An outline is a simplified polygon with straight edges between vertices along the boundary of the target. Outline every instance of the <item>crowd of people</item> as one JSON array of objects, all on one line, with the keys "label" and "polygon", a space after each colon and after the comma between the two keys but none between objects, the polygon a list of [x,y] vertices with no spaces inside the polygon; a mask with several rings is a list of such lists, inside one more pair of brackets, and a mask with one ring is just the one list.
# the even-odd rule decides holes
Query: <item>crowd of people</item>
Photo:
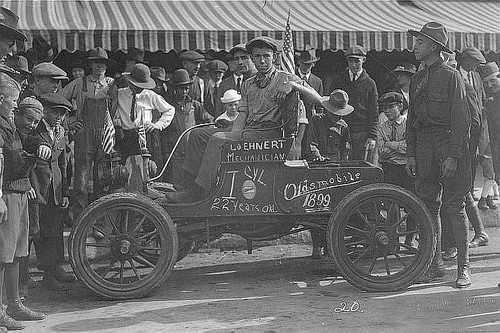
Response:
[{"label": "crowd of people", "polygon": [[[105,75],[113,62],[102,47],[92,50],[86,58],[71,63],[71,81],[65,71],[50,62],[39,62],[29,69],[27,59],[15,53],[15,40],[25,41],[26,37],[17,30],[17,15],[0,6],[0,144],[2,148],[0,204],[0,331],[22,329],[24,320],[43,320],[44,314],[27,309],[22,300],[33,283],[28,271],[28,257],[32,243],[35,248],[38,268],[44,271],[42,287],[54,291],[64,290],[76,277],[64,268],[63,230],[98,194],[95,187],[95,168],[100,161],[117,157],[123,160],[132,155],[148,156],[158,169],[163,167],[182,133],[188,128],[205,123],[215,124],[194,129],[180,139],[163,179],[173,184],[177,190],[165,194],[171,202],[194,202],[205,197],[215,184],[223,144],[228,141],[272,139],[280,138],[291,114],[298,120],[291,130],[295,138],[288,158],[314,161],[366,160],[382,166],[386,182],[399,185],[417,194],[429,209],[437,232],[438,247],[431,266],[421,279],[427,283],[445,276],[444,260],[457,260],[457,288],[470,286],[469,248],[487,245],[489,240],[477,209],[495,209],[500,175],[500,79],[497,63],[487,63],[481,52],[471,47],[463,51],[457,65],[454,53],[447,46],[447,32],[443,25],[433,22],[424,25],[420,31],[408,30],[415,38],[414,52],[419,68],[409,63],[401,64],[392,70],[397,85],[379,95],[376,84],[363,67],[368,53],[361,45],[351,46],[345,54],[348,67],[326,85],[311,71],[319,58],[307,50],[298,56],[296,74],[280,69],[281,43],[265,36],[232,47],[226,62],[219,60],[206,61],[203,54],[193,51],[181,52],[182,67],[167,75],[165,69],[144,63],[144,52],[136,50],[127,55],[124,72],[113,78]],[[325,246],[324,231],[312,230],[313,258],[321,258]],[[474,204],[474,180],[476,167],[482,167],[484,182],[478,205]],[[467,219],[475,231],[469,242]],[[412,247],[415,239],[409,235],[404,242]],[[206,72],[205,78],[201,78],[202,65]],[[3,306],[4,285],[7,303]]]}]

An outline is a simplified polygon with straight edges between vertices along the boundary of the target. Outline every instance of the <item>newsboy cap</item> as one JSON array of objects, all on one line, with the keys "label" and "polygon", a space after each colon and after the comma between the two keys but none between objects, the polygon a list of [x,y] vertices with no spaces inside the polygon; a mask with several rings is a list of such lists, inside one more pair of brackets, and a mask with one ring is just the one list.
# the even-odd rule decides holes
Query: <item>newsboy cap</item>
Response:
[{"label": "newsboy cap", "polygon": [[397,92],[388,92],[384,94],[378,99],[377,104],[380,106],[387,106],[396,104],[400,104],[404,102],[404,99],[402,94]]},{"label": "newsboy cap", "polygon": [[60,109],[64,111],[65,112],[70,112],[72,109],[72,105],[67,99],[60,95],[55,93],[49,93],[39,96],[38,98],[44,107],[48,107],[52,109]]},{"label": "newsboy cap", "polygon": [[203,62],[205,58],[203,55],[195,51],[193,51],[187,50],[189,51],[185,51],[180,54],[180,59],[182,60],[186,60],[196,62]]},{"label": "newsboy cap", "polygon": [[211,72],[225,72],[228,70],[228,66],[222,61],[218,60],[214,60],[208,63],[208,70]]},{"label": "newsboy cap", "polygon": [[67,73],[63,70],[57,66],[50,62],[43,62],[38,64],[33,67],[32,72],[33,76],[37,77],[46,76],[50,77],[56,80],[68,80]]},{"label": "newsboy cap", "polygon": [[482,80],[485,80],[495,76],[499,77],[498,76],[500,73],[498,65],[494,62],[489,62],[484,65],[485,66],[481,66],[478,68]]},{"label": "newsboy cap", "polygon": [[234,53],[239,50],[244,51],[246,54],[247,52],[246,45],[243,43],[241,43],[234,46],[229,50],[229,55],[230,53],[233,57],[234,55]]},{"label": "newsboy cap", "polygon": [[259,44],[263,44],[267,46],[273,50],[273,52],[277,52],[278,48],[278,42],[274,39],[270,37],[266,36],[258,36],[260,37],[256,37],[251,40],[246,44],[246,48],[249,53],[252,53],[253,48],[257,45]]},{"label": "newsboy cap", "polygon": [[18,108],[19,110],[24,111],[28,109],[32,109],[39,113],[43,113],[43,107],[40,101],[33,97],[26,97],[19,103]]},{"label": "newsboy cap", "polygon": [[365,49],[361,46],[359,45],[355,45],[350,47],[349,47],[345,54],[346,57],[366,57],[367,53]]},{"label": "newsboy cap", "polygon": [[476,60],[479,61],[480,64],[485,64],[486,62],[486,60],[482,53],[477,49],[473,47],[468,47],[470,48],[466,48],[462,53],[462,59],[468,57]]}]

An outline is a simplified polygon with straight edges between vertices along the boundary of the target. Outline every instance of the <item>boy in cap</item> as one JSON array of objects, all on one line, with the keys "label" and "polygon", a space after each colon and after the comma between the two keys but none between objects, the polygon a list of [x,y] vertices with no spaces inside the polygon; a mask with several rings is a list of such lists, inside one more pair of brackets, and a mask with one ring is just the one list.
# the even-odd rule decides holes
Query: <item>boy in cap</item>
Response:
[{"label": "boy in cap", "polygon": [[[174,116],[175,110],[173,106],[166,102],[164,98],[159,95],[152,90],[156,87],[156,83],[151,77],[149,68],[143,64],[137,64],[132,68],[131,73],[122,75],[128,81],[128,87],[124,88],[118,89],[116,98],[117,106],[113,121],[115,126],[119,129],[117,136],[117,146],[121,154],[122,159],[125,160],[128,156],[142,154],[147,151],[152,154],[153,161],[158,164],[162,164],[160,137],[159,132],[167,128],[170,124]],[[159,118],[156,119],[154,112],[159,113]],[[145,132],[146,137],[141,139],[141,136]]]},{"label": "boy in cap", "polygon": [[335,89],[341,89],[347,92],[354,110],[350,115],[346,116],[345,120],[349,125],[351,136],[351,159],[360,160],[367,158],[372,161],[374,156],[373,151],[375,149],[377,130],[378,116],[377,105],[378,95],[376,83],[367,73],[363,66],[366,61],[366,51],[362,46],[355,45],[346,50],[345,56],[349,67],[333,78],[332,84],[328,90],[329,93]]},{"label": "boy in cap", "polygon": [[241,99],[241,95],[237,91],[233,89],[228,89],[220,99],[223,107],[223,113],[216,118],[215,122],[221,124],[225,127],[228,125],[232,124],[238,115],[238,104]]},{"label": "boy in cap", "polygon": [[420,31],[408,30],[416,39],[414,46],[414,53],[417,60],[425,64],[425,68],[414,75],[410,83],[410,95],[412,99],[409,108],[407,124],[407,150],[408,162],[406,168],[409,175],[416,178],[415,186],[417,195],[422,199],[431,214],[437,234],[437,249],[431,266],[421,279],[426,282],[438,279],[445,275],[446,271],[441,252],[441,227],[440,210],[445,210],[453,224],[453,228],[458,250],[458,261],[457,278],[455,284],[457,288],[467,287],[471,284],[465,211],[465,197],[472,184],[468,144],[470,121],[464,83],[458,71],[446,65],[441,57],[441,52],[451,53],[452,51],[446,46],[448,39],[447,31],[443,25],[435,22],[431,22],[424,25]]},{"label": "boy in cap", "polygon": [[[50,155],[50,148],[35,140],[27,140],[22,144],[15,126],[13,116],[13,111],[17,106],[17,102],[19,95],[19,85],[5,73],[0,73],[0,135],[4,142],[3,149],[5,160],[2,188],[3,199],[7,207],[7,213],[0,217],[0,327],[4,327],[10,330],[17,330],[25,328],[19,321],[23,320],[40,320],[44,318],[43,314],[32,311],[25,307],[20,299],[18,286],[19,280],[19,259],[28,255],[28,205],[26,192],[30,190],[31,186],[28,176],[28,170],[31,164],[25,157],[23,149],[40,157],[47,159]],[[7,294],[7,308],[3,309],[3,292],[4,288]]]},{"label": "boy in cap", "polygon": [[63,97],[54,93],[42,94],[38,99],[43,104],[43,116],[42,120],[31,134],[51,147],[52,153],[51,159],[47,161],[38,160],[31,172],[30,178],[36,193],[36,198],[32,208],[38,212],[40,231],[39,235],[34,240],[37,258],[44,271],[42,286],[49,290],[57,291],[67,289],[61,283],[73,282],[75,278],[74,274],[66,273],[63,267],[64,257],[62,210],[67,209],[69,205],[69,189],[66,171],[67,165],[66,147],[68,139],[68,135],[61,124],[65,115],[71,111],[72,107],[71,103]]},{"label": "boy in cap", "polygon": [[180,59],[183,67],[189,74],[189,76],[193,82],[193,83],[189,91],[189,96],[194,100],[204,103],[204,98],[205,84],[204,80],[199,77],[198,74],[200,70],[201,64],[205,61],[205,57],[201,54],[195,51],[186,51],[180,54]]},{"label": "boy in cap", "polygon": [[60,89],[61,85],[61,81],[65,81],[69,80],[65,71],[60,68],[52,63],[48,62],[43,62],[38,64],[33,67],[32,72],[33,80],[32,89],[25,92],[23,97],[34,96],[38,97],[43,94],[50,93],[56,93]]},{"label": "boy in cap", "polygon": [[224,92],[221,92],[220,85],[221,87],[222,80],[224,73],[228,70],[228,66],[223,62],[219,60],[214,60],[208,63],[209,79],[206,83],[205,88],[204,106],[206,111],[216,119],[223,111],[220,99]]}]

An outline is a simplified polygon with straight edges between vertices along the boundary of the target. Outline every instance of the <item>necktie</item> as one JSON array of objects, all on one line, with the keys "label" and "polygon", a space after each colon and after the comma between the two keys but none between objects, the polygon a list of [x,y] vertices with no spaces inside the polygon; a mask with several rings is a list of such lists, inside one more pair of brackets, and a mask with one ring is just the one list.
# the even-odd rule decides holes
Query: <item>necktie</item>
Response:
[{"label": "necktie", "polygon": [[306,82],[307,82],[307,76],[304,75],[302,78],[303,81]]},{"label": "necktie", "polygon": [[396,136],[397,138],[396,134],[397,134],[396,124],[397,123],[393,122],[391,128],[391,141],[396,141]]},{"label": "necktie", "polygon": [[214,97],[214,103],[218,98],[218,86],[217,82],[214,86],[214,94],[213,99]]},{"label": "necktie", "polygon": [[356,80],[356,73],[353,73],[352,83],[353,82]]},{"label": "necktie", "polygon": [[137,116],[136,111],[136,94],[133,94],[131,106],[131,110],[130,117],[132,121],[136,121],[135,120]]},{"label": "necktie", "polygon": [[239,94],[241,91],[241,79],[239,76],[237,79],[236,85],[236,89]]}]

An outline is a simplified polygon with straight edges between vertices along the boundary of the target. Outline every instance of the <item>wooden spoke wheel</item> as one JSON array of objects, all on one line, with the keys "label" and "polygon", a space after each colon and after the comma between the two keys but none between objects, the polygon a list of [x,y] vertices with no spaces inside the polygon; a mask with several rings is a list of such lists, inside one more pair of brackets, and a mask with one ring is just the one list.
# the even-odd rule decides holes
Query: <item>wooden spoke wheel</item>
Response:
[{"label": "wooden spoke wheel", "polygon": [[436,237],[431,217],[422,201],[410,192],[400,187],[387,184],[370,184],[357,189],[343,198],[332,215],[328,227],[327,235],[328,239],[328,248],[345,279],[354,286],[363,290],[372,291],[392,291],[404,289],[415,282],[429,267],[436,249]]},{"label": "wooden spoke wheel", "polygon": [[176,261],[178,248],[178,242],[176,229],[170,217],[164,209],[152,200],[139,193],[117,193],[100,198],[86,208],[74,225],[69,239],[70,261],[74,271],[79,280],[94,292],[111,299],[121,299],[136,298],[146,296],[163,284],[168,277]]}]

